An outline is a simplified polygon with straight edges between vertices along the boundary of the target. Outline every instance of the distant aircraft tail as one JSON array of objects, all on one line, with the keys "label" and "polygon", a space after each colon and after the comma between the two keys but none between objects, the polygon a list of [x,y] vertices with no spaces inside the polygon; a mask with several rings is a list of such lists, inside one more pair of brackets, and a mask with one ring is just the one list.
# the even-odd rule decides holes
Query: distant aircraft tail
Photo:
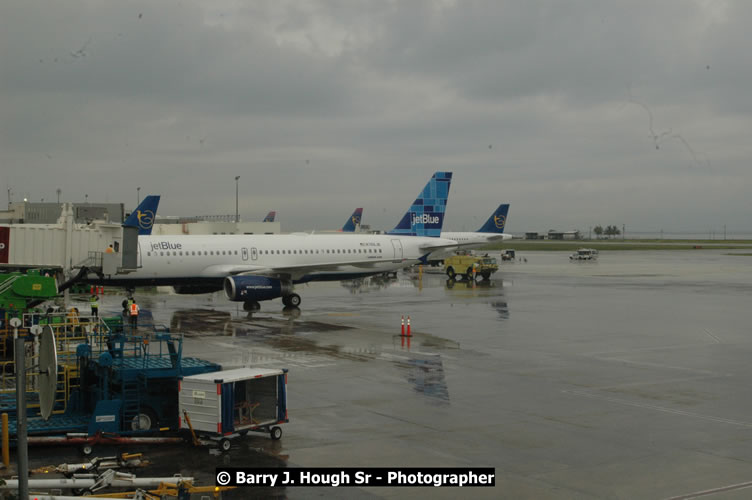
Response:
[{"label": "distant aircraft tail", "polygon": [[139,205],[130,215],[123,224],[124,226],[137,227],[139,235],[150,235],[151,233],[160,199],[160,195],[150,195],[145,197],[143,201]]},{"label": "distant aircraft tail", "polygon": [[276,211],[270,211],[263,220],[262,222],[274,222],[276,214]]},{"label": "distant aircraft tail", "polygon": [[360,225],[362,217],[363,208],[356,208],[355,210],[341,230],[343,232],[355,232],[356,227]]},{"label": "distant aircraft tail", "polygon": [[476,232],[485,233],[504,233],[505,225],[509,208],[509,204],[501,204],[492,214],[482,227]]},{"label": "distant aircraft tail", "polygon": [[386,234],[439,237],[442,229],[449,190],[452,176],[452,172],[436,172],[395,228]]}]

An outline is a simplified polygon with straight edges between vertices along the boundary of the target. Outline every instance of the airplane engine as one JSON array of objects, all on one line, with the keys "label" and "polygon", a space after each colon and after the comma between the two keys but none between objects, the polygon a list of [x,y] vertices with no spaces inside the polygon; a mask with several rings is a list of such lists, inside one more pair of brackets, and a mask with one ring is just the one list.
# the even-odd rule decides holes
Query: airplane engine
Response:
[{"label": "airplane engine", "polygon": [[293,286],[288,283],[283,283],[281,280],[259,276],[231,276],[224,279],[224,289],[226,297],[231,301],[250,302],[256,302],[275,299],[284,295],[291,295]]}]

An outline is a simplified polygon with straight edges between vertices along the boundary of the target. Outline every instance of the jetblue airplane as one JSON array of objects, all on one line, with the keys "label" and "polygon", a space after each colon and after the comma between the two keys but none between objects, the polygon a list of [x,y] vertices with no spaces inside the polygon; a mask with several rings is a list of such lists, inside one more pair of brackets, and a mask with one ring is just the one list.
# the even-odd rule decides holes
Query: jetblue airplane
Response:
[{"label": "jetblue airplane", "polygon": [[509,204],[501,204],[491,215],[482,227],[478,230],[474,232],[453,232],[441,231],[441,237],[456,240],[464,248],[476,248],[487,244],[512,238],[511,234],[504,233],[504,230],[509,208]]},{"label": "jetblue airplane", "polygon": [[356,208],[353,213],[340,231],[343,232],[355,232],[356,227],[360,226],[361,221],[362,217],[363,208]]},{"label": "jetblue airplane", "polygon": [[123,226],[137,227],[139,236],[151,235],[152,230],[156,214],[160,199],[160,195],[150,195],[145,197],[143,201],[139,205],[126,219],[123,223]]},{"label": "jetblue airplane", "polygon": [[[186,235],[144,236],[139,238],[139,270],[130,274],[93,277],[86,280],[98,284],[130,287],[154,285],[173,285],[177,293],[206,293],[224,289],[228,300],[244,302],[244,310],[258,311],[260,302],[281,297],[285,306],[297,307],[301,302],[300,296],[293,292],[293,285],[306,282],[352,279],[396,270],[419,263],[425,263],[432,252],[458,246],[454,240],[439,238],[452,176],[451,172],[436,172],[396,229],[402,233],[389,235],[335,234],[236,235]],[[436,237],[420,237],[414,235],[434,232]]]},{"label": "jetblue airplane", "polygon": [[276,214],[276,211],[270,211],[265,217],[262,221],[263,222],[274,222]]},{"label": "jetblue airplane", "polygon": [[[477,232],[455,232],[441,231],[441,238],[455,240],[458,244],[458,248],[465,249],[470,249],[479,248],[495,242],[511,239],[512,235],[504,232],[505,224],[507,219],[509,204],[501,204],[491,215],[482,227]],[[433,267],[441,263],[443,259],[451,255],[453,251],[452,249],[433,253],[429,261]]]}]

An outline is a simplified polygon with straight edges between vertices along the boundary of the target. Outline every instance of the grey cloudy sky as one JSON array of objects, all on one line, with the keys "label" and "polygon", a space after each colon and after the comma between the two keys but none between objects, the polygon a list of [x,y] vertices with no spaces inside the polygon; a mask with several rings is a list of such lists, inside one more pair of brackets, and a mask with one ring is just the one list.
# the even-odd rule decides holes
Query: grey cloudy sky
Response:
[{"label": "grey cloudy sky", "polygon": [[587,228],[596,224],[627,224],[627,230],[722,231],[751,231],[752,139],[751,2],[718,0],[634,1],[279,1],[133,1],[129,2],[7,0],[0,3],[0,184],[16,198],[53,199],[59,186],[65,200],[123,201],[132,209],[137,192],[162,194],[162,215],[234,213],[235,175],[240,175],[240,213],[246,220],[260,219],[269,210],[277,210],[284,230],[339,228],[355,206],[365,207],[364,222],[379,228],[391,229],[434,170],[454,171],[445,228],[475,230],[501,201],[511,202],[508,231]]}]

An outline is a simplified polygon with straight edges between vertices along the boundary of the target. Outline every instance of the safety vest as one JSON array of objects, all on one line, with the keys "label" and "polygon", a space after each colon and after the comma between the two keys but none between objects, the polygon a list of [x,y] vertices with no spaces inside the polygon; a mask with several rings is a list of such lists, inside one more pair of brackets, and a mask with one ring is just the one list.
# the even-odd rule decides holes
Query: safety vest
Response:
[{"label": "safety vest", "polygon": [[90,301],[91,307],[98,307],[98,298],[95,296],[91,297],[90,296]]},{"label": "safety vest", "polygon": [[138,305],[135,302],[130,305],[130,315],[133,316],[137,316],[139,311]]}]

